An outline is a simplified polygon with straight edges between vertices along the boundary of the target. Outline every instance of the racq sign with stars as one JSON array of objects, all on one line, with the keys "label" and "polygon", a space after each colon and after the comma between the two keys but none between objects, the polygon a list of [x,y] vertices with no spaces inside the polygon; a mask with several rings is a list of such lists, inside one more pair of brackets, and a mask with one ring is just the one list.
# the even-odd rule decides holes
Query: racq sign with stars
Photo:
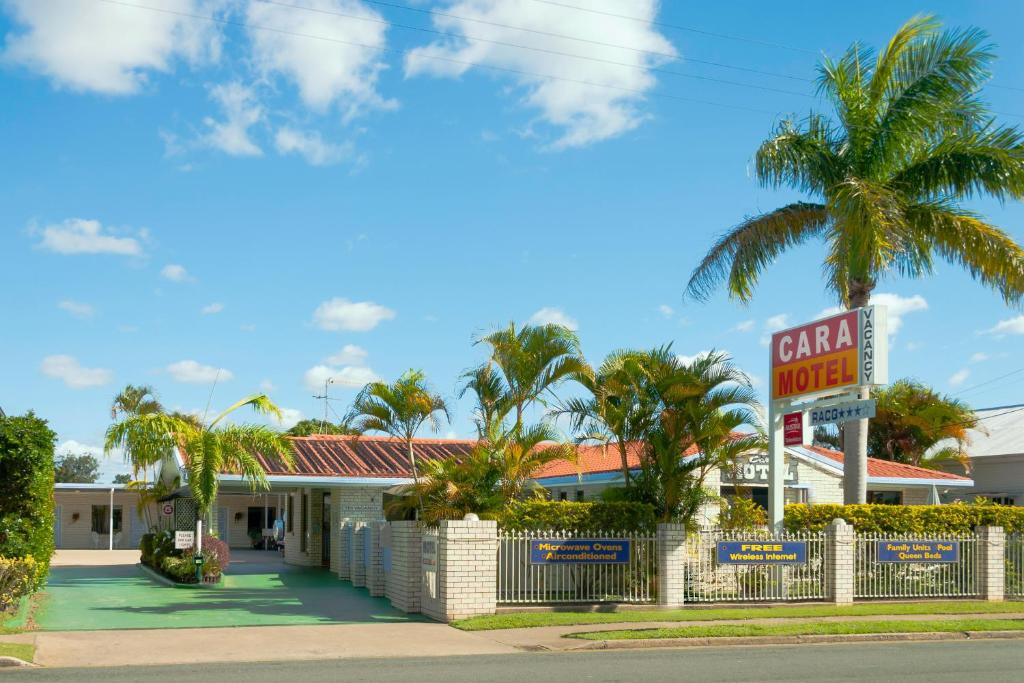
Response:
[{"label": "racq sign with stars", "polygon": [[815,427],[830,424],[836,424],[854,420],[875,418],[876,414],[876,400],[857,400],[819,408],[813,407],[807,410],[809,427]]},{"label": "racq sign with stars", "polygon": [[869,306],[845,312],[810,323],[778,332],[771,336],[771,394],[773,400],[791,400],[839,393],[861,387],[887,383],[887,336],[885,307]]}]

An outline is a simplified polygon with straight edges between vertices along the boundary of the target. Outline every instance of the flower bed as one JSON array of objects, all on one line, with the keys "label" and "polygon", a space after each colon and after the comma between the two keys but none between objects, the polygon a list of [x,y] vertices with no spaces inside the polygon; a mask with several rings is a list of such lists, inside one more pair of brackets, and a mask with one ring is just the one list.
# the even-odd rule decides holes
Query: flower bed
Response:
[{"label": "flower bed", "polygon": [[[166,531],[145,534],[140,541],[141,562],[176,583],[187,584],[199,583],[196,577],[195,550],[175,550],[174,545],[174,532]],[[228,546],[224,541],[212,536],[204,536],[202,543],[202,579],[204,583],[218,583],[230,562],[230,552]]]}]

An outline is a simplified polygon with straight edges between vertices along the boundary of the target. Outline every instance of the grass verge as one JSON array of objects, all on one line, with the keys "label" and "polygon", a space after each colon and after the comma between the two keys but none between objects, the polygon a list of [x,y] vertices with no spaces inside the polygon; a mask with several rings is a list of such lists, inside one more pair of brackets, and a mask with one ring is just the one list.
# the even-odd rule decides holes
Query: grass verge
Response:
[{"label": "grass verge", "polygon": [[17,658],[27,662],[32,662],[34,655],[34,646],[30,644],[12,643],[4,643],[0,642],[0,656],[8,656]]},{"label": "grass verge", "polygon": [[776,624],[767,625],[761,624],[726,624],[669,628],[608,631],[571,634],[567,637],[591,640],[633,640],[648,639],[765,636],[869,634],[1014,630],[1024,631],[1024,620],[1000,619],[952,619],[929,621],[887,621],[831,622]]},{"label": "grass verge", "polygon": [[978,601],[941,601],[914,603],[861,603],[848,606],[814,605],[715,608],[711,609],[649,610],[599,613],[585,612],[535,612],[480,616],[452,622],[451,626],[468,631],[555,626],[564,626],[615,623],[663,621],[711,621],[735,619],[820,617],[831,616],[856,616],[934,614],[981,614],[1024,613],[1024,603],[1016,602],[993,603]]}]

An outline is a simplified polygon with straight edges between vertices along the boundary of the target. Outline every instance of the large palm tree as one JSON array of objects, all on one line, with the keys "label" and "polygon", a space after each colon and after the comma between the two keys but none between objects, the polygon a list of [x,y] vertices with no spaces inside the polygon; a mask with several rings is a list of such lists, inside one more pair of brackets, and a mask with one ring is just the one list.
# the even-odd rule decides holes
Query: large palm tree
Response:
[{"label": "large palm tree", "polygon": [[612,446],[618,451],[625,488],[629,488],[631,476],[628,452],[631,445],[644,439],[654,419],[650,404],[640,390],[646,379],[645,361],[648,357],[647,352],[632,350],[618,350],[608,355],[597,370],[579,373],[574,378],[587,390],[588,395],[570,398],[563,401],[554,414],[569,417],[570,429],[576,433],[578,442],[598,442],[605,448]]},{"label": "large palm tree", "polygon": [[436,433],[441,427],[439,416],[449,419],[448,407],[444,399],[429,389],[423,371],[409,370],[391,384],[379,381],[366,384],[355,398],[353,405],[344,422],[359,434],[378,430],[404,441],[415,485],[420,479],[415,455],[414,440],[421,427],[426,424]]},{"label": "large palm tree", "polygon": [[210,514],[219,490],[220,474],[240,474],[254,492],[269,489],[265,470],[258,456],[273,460],[290,469],[294,464],[291,443],[283,434],[263,425],[237,425],[224,422],[226,418],[239,408],[250,407],[258,414],[281,417],[281,410],[265,395],[260,394],[241,399],[217,415],[208,424],[192,416],[152,412],[126,416],[110,426],[106,432],[105,451],[123,447],[136,471],[157,464],[176,446],[183,452],[189,487],[197,506],[199,519],[207,519],[212,532],[215,516]]},{"label": "large palm tree", "polygon": [[873,456],[925,467],[935,466],[944,461],[954,460],[967,468],[969,461],[965,448],[970,444],[969,430],[980,428],[978,419],[973,410],[963,401],[943,394],[917,381],[902,379],[872,394],[877,401],[876,417],[871,422],[869,434],[869,451]]},{"label": "large palm tree", "polygon": [[[784,120],[756,152],[754,170],[762,186],[788,186],[812,196],[814,201],[800,201],[745,220],[722,236],[692,273],[687,292],[706,299],[723,280],[731,297],[748,302],[762,270],[784,251],[813,239],[824,240],[827,251],[824,267],[826,285],[848,309],[867,305],[879,279],[891,273],[914,277],[930,274],[936,257],[964,267],[975,279],[999,292],[1006,303],[1018,304],[1024,296],[1024,250],[1004,232],[960,205],[963,200],[986,195],[1000,199],[1024,197],[1024,137],[1017,128],[998,125],[977,95],[987,79],[994,53],[986,34],[979,29],[945,30],[933,16],[917,16],[903,25],[878,55],[856,43],[838,60],[825,59],[819,67],[818,88],[834,108],[834,116],[813,112],[802,121]],[[846,430],[846,503],[865,502],[867,420],[851,422]]]},{"label": "large palm tree", "polygon": [[[511,415],[514,421],[512,428],[522,431],[524,412],[529,404],[539,400],[544,393],[551,391],[557,384],[589,371],[580,349],[579,341],[575,333],[563,326],[554,324],[526,325],[518,329],[513,322],[508,327],[497,330],[481,338],[476,342],[489,345],[491,354],[487,365],[492,366],[500,378],[501,394],[494,407],[494,413],[500,416]],[[476,374],[470,374],[471,385]]]}]

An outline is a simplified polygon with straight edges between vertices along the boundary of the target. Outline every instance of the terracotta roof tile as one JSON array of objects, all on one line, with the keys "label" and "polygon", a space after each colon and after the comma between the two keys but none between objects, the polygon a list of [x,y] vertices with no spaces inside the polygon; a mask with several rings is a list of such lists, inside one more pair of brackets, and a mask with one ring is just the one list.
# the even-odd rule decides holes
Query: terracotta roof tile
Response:
[{"label": "terracotta roof tile", "polygon": [[[955,481],[969,479],[966,477],[937,470],[868,457],[868,477],[875,477],[915,479],[939,479]],[[829,449],[815,446],[805,446],[804,448],[842,464],[844,460],[844,453]]]}]

